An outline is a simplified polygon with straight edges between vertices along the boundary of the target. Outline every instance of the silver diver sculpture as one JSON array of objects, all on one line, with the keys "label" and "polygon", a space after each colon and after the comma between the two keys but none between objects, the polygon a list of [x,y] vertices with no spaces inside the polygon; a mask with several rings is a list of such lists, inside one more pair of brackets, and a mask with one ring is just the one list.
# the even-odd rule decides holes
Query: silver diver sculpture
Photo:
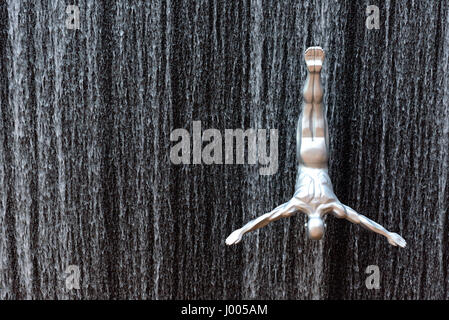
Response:
[{"label": "silver diver sculpture", "polygon": [[239,243],[245,233],[261,228],[274,221],[291,216],[298,212],[304,213],[309,217],[306,225],[308,237],[314,240],[322,239],[325,229],[323,218],[326,214],[331,213],[338,218],[344,218],[353,223],[359,224],[368,229],[386,237],[391,245],[405,247],[407,242],[398,234],[388,231],[382,226],[357,212],[348,206],[341,203],[335,195],[328,173],[328,160],[329,156],[328,141],[328,129],[323,102],[323,89],[320,82],[320,74],[325,55],[322,47],[309,47],[305,53],[305,57],[308,73],[303,92],[303,109],[300,115],[297,128],[297,150],[298,172],[294,195],[289,201],[277,207],[273,210],[249,222],[241,228],[232,232],[226,240],[227,245]]}]

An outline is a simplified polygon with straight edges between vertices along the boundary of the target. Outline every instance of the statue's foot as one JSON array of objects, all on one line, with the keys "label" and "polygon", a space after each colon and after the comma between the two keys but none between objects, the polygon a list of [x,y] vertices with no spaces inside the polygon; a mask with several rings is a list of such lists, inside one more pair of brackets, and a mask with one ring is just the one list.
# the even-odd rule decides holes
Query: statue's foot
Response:
[{"label": "statue's foot", "polygon": [[324,59],[325,55],[324,50],[320,47],[310,47],[306,50],[305,55],[305,61],[309,72],[320,72]]}]

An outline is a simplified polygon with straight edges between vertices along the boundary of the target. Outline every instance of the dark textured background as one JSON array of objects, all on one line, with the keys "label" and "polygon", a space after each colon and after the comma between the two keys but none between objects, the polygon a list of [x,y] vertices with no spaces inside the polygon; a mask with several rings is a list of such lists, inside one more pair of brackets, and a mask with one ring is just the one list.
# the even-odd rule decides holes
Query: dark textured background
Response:
[{"label": "dark textured background", "polygon": [[[448,192],[449,160],[449,1],[441,1],[163,1],[66,1],[80,6],[81,27],[78,31],[65,29],[65,1],[53,0],[19,1],[0,1],[0,257],[0,298],[76,298],[213,299],[236,298],[283,299],[348,299],[352,298],[395,299],[449,299]],[[245,237],[241,244],[226,248],[223,240],[235,228],[291,198],[295,181],[295,126],[301,107],[301,91],[306,75],[302,52],[310,45],[322,45],[327,55],[322,75],[331,141],[330,174],[339,200],[402,235],[409,242],[406,250],[393,247],[382,237],[342,220],[328,219],[326,239],[317,243],[306,239],[303,215],[276,222]],[[273,176],[260,176],[257,165],[171,165],[169,133],[177,127],[191,130],[192,120],[201,120],[203,128],[279,128],[279,171]],[[81,290],[68,291],[65,286],[66,268],[73,263],[81,268]],[[373,264],[380,266],[381,287],[378,291],[365,289],[366,267]],[[367,4],[380,6],[380,30],[368,30],[365,25]]]}]

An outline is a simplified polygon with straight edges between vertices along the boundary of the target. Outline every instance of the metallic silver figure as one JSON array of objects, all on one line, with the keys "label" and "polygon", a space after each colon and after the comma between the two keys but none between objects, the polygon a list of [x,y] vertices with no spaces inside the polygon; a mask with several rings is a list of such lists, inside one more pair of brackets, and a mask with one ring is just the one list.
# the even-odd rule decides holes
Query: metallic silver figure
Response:
[{"label": "metallic silver figure", "polygon": [[243,234],[261,228],[273,221],[283,218],[289,217],[298,212],[303,212],[308,216],[307,233],[310,239],[318,240],[322,238],[325,228],[323,218],[326,214],[331,213],[338,218],[345,218],[350,221],[382,235],[386,237],[391,245],[405,247],[407,242],[397,233],[390,232],[380,225],[340,202],[334,193],[331,181],[328,174],[328,130],[324,107],[322,102],[323,94],[323,89],[320,82],[320,73],[324,59],[324,51],[319,47],[309,47],[305,53],[305,59],[308,71],[308,75],[303,92],[304,101],[303,110],[299,118],[297,130],[297,146],[298,172],[294,195],[292,199],[269,212],[249,222],[241,228],[233,232],[226,240],[227,245],[235,244],[241,241]]}]

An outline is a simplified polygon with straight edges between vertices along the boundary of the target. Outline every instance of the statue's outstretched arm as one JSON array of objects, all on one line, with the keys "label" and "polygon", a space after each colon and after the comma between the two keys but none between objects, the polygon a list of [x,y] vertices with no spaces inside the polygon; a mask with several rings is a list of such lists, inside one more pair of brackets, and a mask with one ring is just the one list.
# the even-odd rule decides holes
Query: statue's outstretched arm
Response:
[{"label": "statue's outstretched arm", "polygon": [[261,228],[272,222],[283,218],[292,216],[295,213],[300,210],[306,210],[307,205],[298,199],[292,198],[291,200],[277,207],[273,210],[249,222],[241,228],[236,230],[227,237],[226,242],[227,245],[236,244],[240,242],[244,234],[251,231]]},{"label": "statue's outstretched arm", "polygon": [[350,207],[342,204],[342,206],[335,204],[333,208],[333,213],[339,218],[344,218],[355,224],[359,224],[369,230],[373,231],[386,237],[391,245],[395,246],[406,247],[406,242],[399,234],[391,232],[387,230],[382,226],[374,221],[358,213]]}]

